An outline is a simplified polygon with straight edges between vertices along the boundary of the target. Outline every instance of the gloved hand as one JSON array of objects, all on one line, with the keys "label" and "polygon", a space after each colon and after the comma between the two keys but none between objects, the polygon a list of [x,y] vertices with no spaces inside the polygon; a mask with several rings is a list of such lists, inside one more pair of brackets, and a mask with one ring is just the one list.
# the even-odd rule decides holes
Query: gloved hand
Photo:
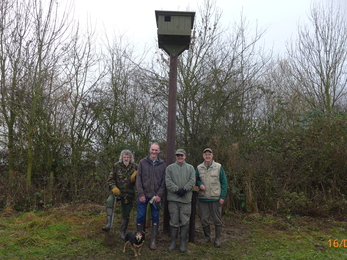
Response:
[{"label": "gloved hand", "polygon": [[198,192],[199,191],[199,187],[198,186],[194,186],[192,190],[193,191]]},{"label": "gloved hand", "polygon": [[182,197],[186,194],[186,190],[182,188],[181,188],[177,190],[176,193],[178,196]]},{"label": "gloved hand", "polygon": [[162,202],[161,201],[159,202],[151,204],[155,207],[153,208],[156,208],[158,210],[160,210],[162,207]]},{"label": "gloved hand", "polygon": [[112,189],[112,191],[115,196],[119,196],[121,193],[119,189],[119,188],[116,187]]},{"label": "gloved hand", "polygon": [[130,180],[131,182],[135,182],[136,181],[137,171],[133,171],[135,172],[131,175]]}]

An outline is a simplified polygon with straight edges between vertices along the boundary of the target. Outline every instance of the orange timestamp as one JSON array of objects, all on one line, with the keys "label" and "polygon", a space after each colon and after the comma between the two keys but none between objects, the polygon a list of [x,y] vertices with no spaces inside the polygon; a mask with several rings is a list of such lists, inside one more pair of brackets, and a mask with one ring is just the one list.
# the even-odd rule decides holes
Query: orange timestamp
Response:
[{"label": "orange timestamp", "polygon": [[329,246],[330,247],[336,247],[334,248],[342,247],[346,248],[347,246],[347,239],[343,239],[339,240],[340,239],[336,239],[332,240],[330,239],[328,240]]}]

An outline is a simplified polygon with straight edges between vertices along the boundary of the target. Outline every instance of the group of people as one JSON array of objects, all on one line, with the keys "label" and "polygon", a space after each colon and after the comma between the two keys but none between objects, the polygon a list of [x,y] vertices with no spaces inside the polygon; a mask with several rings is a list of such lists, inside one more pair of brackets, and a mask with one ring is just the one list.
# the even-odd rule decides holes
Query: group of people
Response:
[{"label": "group of people", "polygon": [[149,155],[141,160],[138,165],[135,164],[133,154],[128,150],[123,150],[120,155],[119,161],[113,165],[113,169],[110,173],[108,181],[108,185],[112,191],[106,202],[107,224],[101,229],[108,232],[112,225],[114,213],[114,203],[120,200],[122,208],[121,238],[124,240],[130,217],[130,213],[135,199],[135,186],[138,194],[136,226],[137,232],[143,231],[145,223],[147,206],[150,202],[152,224],[150,248],[156,250],[156,239],[158,232],[160,211],[162,206],[162,201],[165,195],[168,202],[168,209],[170,217],[170,229],[171,243],[168,249],[170,252],[176,248],[178,235],[180,229],[180,252],[186,252],[186,240],[189,227],[191,212],[192,191],[196,185],[198,188],[198,212],[205,237],[202,242],[206,243],[211,240],[210,219],[211,218],[215,227],[215,238],[214,243],[215,247],[219,248],[221,244],[220,239],[222,228],[222,221],[221,214],[228,187],[226,175],[222,166],[213,160],[213,151],[209,148],[204,149],[203,154],[204,162],[197,166],[196,171],[192,165],[186,162],[186,153],[184,149],[178,149],[175,154],[176,161],[166,167],[166,163],[159,157],[160,147],[158,143],[154,143],[150,146]]}]

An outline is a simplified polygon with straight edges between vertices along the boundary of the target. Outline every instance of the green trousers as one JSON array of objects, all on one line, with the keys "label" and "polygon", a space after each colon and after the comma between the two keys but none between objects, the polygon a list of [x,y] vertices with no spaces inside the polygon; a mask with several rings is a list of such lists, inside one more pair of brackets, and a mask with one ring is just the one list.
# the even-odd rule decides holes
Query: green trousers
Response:
[{"label": "green trousers", "polygon": [[125,203],[125,202],[124,198],[117,198],[114,194],[110,194],[106,201],[106,207],[109,208],[113,208],[114,204],[114,203],[116,199],[121,201],[121,207],[122,215],[122,219],[126,219],[125,220],[130,218],[130,213],[133,206],[133,203]]}]

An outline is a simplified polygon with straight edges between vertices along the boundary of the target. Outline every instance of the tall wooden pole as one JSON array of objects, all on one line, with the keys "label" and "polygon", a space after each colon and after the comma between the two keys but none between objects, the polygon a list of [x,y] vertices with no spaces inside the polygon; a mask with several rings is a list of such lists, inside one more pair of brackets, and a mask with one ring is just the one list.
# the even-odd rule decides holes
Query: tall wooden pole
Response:
[{"label": "tall wooden pole", "polygon": [[169,89],[168,110],[168,114],[167,137],[166,160],[166,164],[168,165],[175,162],[175,153],[176,131],[176,117],[177,95],[177,69],[178,57],[170,56],[170,61],[169,84]]},{"label": "tall wooden pole", "polygon": [[[169,84],[169,88],[168,111],[168,115],[167,136],[166,159],[166,164],[167,166],[175,162],[175,154],[176,132],[176,117],[177,95],[177,73],[178,57],[170,55],[170,61]],[[169,234],[169,220],[168,203],[165,199],[164,208],[164,215],[163,228],[163,232]]]}]

